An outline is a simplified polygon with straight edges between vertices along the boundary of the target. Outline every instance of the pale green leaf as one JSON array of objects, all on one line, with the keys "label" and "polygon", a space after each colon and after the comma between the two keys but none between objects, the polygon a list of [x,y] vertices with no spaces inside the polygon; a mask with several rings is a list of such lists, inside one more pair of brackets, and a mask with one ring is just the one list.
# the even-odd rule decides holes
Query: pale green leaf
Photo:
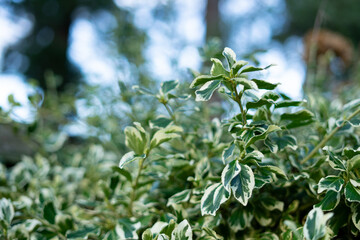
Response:
[{"label": "pale green leaf", "polygon": [[169,126],[165,128],[158,130],[154,135],[151,140],[150,144],[150,148],[154,148],[165,142],[169,141],[175,138],[182,136],[178,133],[182,132],[182,128],[177,126]]},{"label": "pale green leaf", "polygon": [[231,49],[227,47],[225,47],[225,50],[224,48],[222,55],[223,53],[223,55],[226,59],[229,65],[229,68],[233,68],[232,67],[236,62],[236,56],[235,52]]},{"label": "pale green leaf", "polygon": [[197,77],[193,80],[193,81],[190,86],[190,88],[195,88],[197,86],[202,85],[206,83],[214,80],[218,80],[223,78],[223,75],[211,76],[213,75],[201,75]]},{"label": "pale green leaf", "polygon": [[195,101],[208,101],[211,97],[212,96],[214,91],[220,87],[221,80],[213,80],[205,83],[199,90],[195,91],[196,97]]},{"label": "pale green leaf", "polygon": [[229,220],[228,218],[228,222],[230,225],[231,229],[235,232],[239,231],[251,226],[251,222],[253,218],[254,217],[252,212],[247,209],[242,207],[243,208],[237,208],[232,211]]},{"label": "pale green leaf", "polygon": [[[125,154],[124,154],[119,163],[119,168],[122,169],[125,165],[129,163],[140,159],[145,157],[145,155],[141,155],[141,156],[135,154],[135,152],[131,151],[129,152]],[[128,179],[128,176],[124,176],[127,177]]]},{"label": "pale green leaf", "polygon": [[252,170],[249,166],[241,164],[239,164],[240,166],[240,171],[237,176],[232,179],[230,185],[231,185],[231,189],[234,196],[242,205],[246,206],[248,202],[248,201],[251,197],[253,189],[254,189],[255,183],[254,175]]},{"label": "pale green leaf", "polygon": [[115,228],[115,230],[119,237],[119,239],[138,239],[138,236],[136,232],[141,226],[141,223],[139,222],[135,222],[131,220],[126,218],[121,218],[123,219],[118,219],[118,223]]},{"label": "pale green leaf", "polygon": [[231,71],[232,70],[234,75],[236,75],[240,69],[244,66],[248,64],[248,62],[241,60],[240,61],[236,61],[236,63],[231,67]]},{"label": "pale green leaf", "polygon": [[316,240],[321,238],[325,236],[326,232],[326,222],[331,218],[333,214],[332,213],[326,214],[324,215],[323,211],[319,208],[313,208],[309,213],[306,219],[306,221],[303,230],[304,235],[305,239],[310,240]]},{"label": "pale green leaf", "polygon": [[191,194],[191,190],[189,189],[185,189],[187,190],[184,190],[175,194],[169,198],[167,205],[168,206],[175,204],[178,204],[183,202],[187,202],[189,199]]},{"label": "pale green leaf", "polygon": [[0,201],[0,220],[4,221],[5,223],[8,227],[10,226],[12,221],[14,217],[14,208],[10,200],[6,199],[7,198],[2,198]]},{"label": "pale green leaf", "polygon": [[230,191],[230,184],[233,178],[237,176],[240,173],[241,169],[240,165],[237,160],[233,160],[233,161],[226,165],[222,172],[221,176],[221,180],[223,185],[227,191]]},{"label": "pale green leaf", "polygon": [[126,145],[136,153],[136,154],[141,155],[144,153],[148,143],[149,136],[140,124],[141,123],[134,122],[135,127],[129,126],[125,128],[125,137],[126,135],[125,141]]},{"label": "pale green leaf", "polygon": [[230,195],[230,193],[225,189],[221,183],[216,183],[211,185],[205,190],[204,194],[201,199],[201,214],[204,215],[211,215],[215,216],[217,211],[222,203],[229,199]]},{"label": "pale green leaf", "polygon": [[233,142],[229,147],[225,148],[222,154],[222,160],[225,165],[226,161],[226,160],[232,156],[234,152],[235,148],[235,144]]},{"label": "pale green leaf", "polygon": [[249,80],[245,78],[235,78],[233,79],[237,82],[235,83],[241,84],[244,88],[244,90],[253,89],[257,90],[258,88],[256,84],[252,81]]},{"label": "pale green leaf", "polygon": [[171,81],[166,81],[161,83],[161,91],[164,95],[165,94],[177,88],[179,84],[178,80],[169,80]]},{"label": "pale green leaf", "polygon": [[190,225],[187,220],[183,220],[183,221],[179,223],[177,227],[173,230],[171,236],[171,240],[191,240],[193,239],[191,226]]},{"label": "pale green leaf", "polygon": [[228,73],[225,69],[222,63],[219,59],[215,58],[211,58],[211,60],[213,63],[212,68],[211,66],[210,74],[213,76],[224,75],[228,75]]}]

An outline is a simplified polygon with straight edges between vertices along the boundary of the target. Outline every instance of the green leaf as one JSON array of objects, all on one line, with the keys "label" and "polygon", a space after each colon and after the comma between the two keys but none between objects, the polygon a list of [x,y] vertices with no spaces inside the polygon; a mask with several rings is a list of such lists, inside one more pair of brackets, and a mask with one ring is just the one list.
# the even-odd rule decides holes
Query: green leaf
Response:
[{"label": "green leaf", "polygon": [[258,188],[258,189],[263,187],[266,183],[270,183],[272,179],[270,175],[263,176],[263,175],[254,174],[255,180],[255,187],[253,188]]},{"label": "green leaf", "polygon": [[360,165],[360,155],[357,155],[351,158],[351,159],[347,161],[347,166],[349,171],[353,170],[354,169],[359,169]]},{"label": "green leaf", "polygon": [[223,55],[226,59],[229,65],[229,68],[233,68],[232,67],[236,62],[236,56],[235,52],[231,49],[227,47],[226,46],[222,53]]},{"label": "green leaf", "polygon": [[223,78],[223,75],[212,76],[210,75],[201,75],[197,77],[193,80],[193,81],[190,86],[190,88],[195,88],[197,86],[202,85],[206,83],[214,80],[218,80]]},{"label": "green leaf", "polygon": [[231,68],[231,69],[233,73],[233,75],[236,75],[240,69],[244,66],[248,64],[248,62],[241,60],[239,61],[237,61]]},{"label": "green leaf", "polygon": [[344,105],[343,108],[344,111],[349,111],[354,109],[360,107],[360,98],[353,100],[350,102]]},{"label": "green leaf", "polygon": [[88,236],[92,234],[98,235],[97,234],[100,232],[98,228],[94,227],[85,227],[75,231],[71,232],[66,235],[67,239],[88,239]]},{"label": "green leaf", "polygon": [[233,79],[237,82],[235,83],[241,84],[244,88],[244,90],[253,89],[257,90],[258,89],[256,84],[253,82],[245,78],[235,78]]},{"label": "green leaf", "polygon": [[354,180],[350,179],[350,181],[346,184],[345,191],[345,197],[347,201],[351,202],[355,202],[360,203],[360,180]]},{"label": "green leaf", "polygon": [[301,110],[294,113],[285,113],[281,115],[281,120],[297,121],[301,121],[313,119],[314,115],[310,111],[303,109],[305,110]]},{"label": "green leaf", "polygon": [[278,83],[274,84],[263,80],[253,79],[250,80],[254,82],[255,82],[256,86],[257,84],[258,89],[273,90],[281,83]]},{"label": "green leaf", "polygon": [[178,80],[169,80],[171,81],[166,81],[161,83],[161,91],[164,95],[165,94],[177,88],[179,84]]},{"label": "green leaf", "polygon": [[119,168],[121,169],[127,164],[134,161],[139,160],[145,157],[145,155],[144,154],[140,156],[135,154],[135,152],[131,151],[132,152],[127,152],[129,153],[124,154],[119,163]]},{"label": "green leaf", "polygon": [[172,232],[171,236],[171,240],[192,240],[192,232],[191,227],[187,220],[183,220],[183,221],[179,223],[179,224]]},{"label": "green leaf", "polygon": [[182,128],[177,126],[168,126],[167,128],[161,129],[156,132],[152,138],[150,143],[150,147],[151,149],[156,147],[163,143],[171,140],[175,138],[182,136],[178,133],[182,132]]},{"label": "green leaf", "polygon": [[260,200],[260,202],[264,208],[270,211],[279,210],[281,212],[283,211],[284,207],[284,202],[278,200],[272,197],[262,197]]},{"label": "green leaf", "polygon": [[119,166],[112,166],[112,170],[116,172],[117,172],[122,175],[130,182],[132,182],[132,178],[131,174],[127,171],[118,167]]},{"label": "green leaf", "polygon": [[319,207],[324,211],[330,211],[334,209],[339,204],[340,200],[340,192],[336,192],[336,191],[329,190],[326,194],[322,201],[315,205],[315,207]]},{"label": "green leaf", "polygon": [[360,204],[352,204],[351,208],[352,214],[352,221],[355,227],[360,231]]},{"label": "green leaf", "polygon": [[275,103],[275,108],[293,107],[299,106],[305,102],[306,101],[296,101],[288,100],[285,100]]},{"label": "green leaf", "polygon": [[211,58],[211,60],[213,63],[212,68],[211,66],[210,74],[213,76],[224,75],[228,75],[228,73],[225,69],[222,63],[219,59],[215,58]]},{"label": "green leaf", "polygon": [[240,73],[242,74],[244,73],[258,71],[264,70],[264,68],[258,67],[249,66],[244,68],[243,68]]},{"label": "green leaf", "polygon": [[172,120],[165,116],[161,115],[160,115],[155,119],[150,121],[150,128],[166,128],[172,121]]},{"label": "green leaf", "polygon": [[346,147],[344,149],[343,147],[342,155],[346,156],[349,160],[350,159],[357,155],[360,155],[360,148],[356,149],[356,150],[352,148]]},{"label": "green leaf", "polygon": [[206,233],[208,237],[210,237],[211,240],[215,239],[216,240],[224,240],[222,239],[224,238],[219,235],[213,230],[207,227],[202,227],[202,230]]},{"label": "green leaf", "polygon": [[2,198],[0,201],[0,221],[4,221],[7,227],[9,227],[10,226],[12,221],[14,217],[14,209],[12,204],[11,201],[5,198]]},{"label": "green leaf", "polygon": [[171,234],[175,228],[177,224],[176,223],[174,220],[175,219],[171,219],[169,223],[161,229],[160,233],[162,233],[168,236],[171,236]]},{"label": "green leaf", "polygon": [[230,196],[230,193],[225,189],[221,183],[216,183],[211,185],[205,190],[204,194],[201,199],[201,214],[204,215],[211,215],[215,216],[216,212],[219,208],[221,204],[228,200]]},{"label": "green leaf", "polygon": [[119,239],[138,239],[138,236],[136,232],[141,226],[141,223],[139,222],[135,222],[131,220],[126,218],[121,218],[123,219],[118,219],[118,223],[115,228],[115,230],[119,237]]},{"label": "green leaf", "polygon": [[310,124],[314,121],[314,116],[310,111],[306,110],[300,110],[300,111],[293,113],[285,113],[281,115],[281,120],[284,121],[288,121],[288,124],[287,122],[286,127],[289,129],[304,126]]},{"label": "green leaf", "polygon": [[141,239],[144,240],[152,240],[153,238],[152,237],[152,233],[150,229],[147,229],[143,232],[142,237]]},{"label": "green leaf", "polygon": [[208,101],[211,97],[212,96],[214,91],[220,87],[221,80],[213,80],[212,81],[206,82],[199,90],[195,91],[196,97],[196,101]]},{"label": "green leaf", "polygon": [[[338,157],[333,153],[327,149],[328,155],[326,159],[326,160],[329,164],[334,170],[345,171],[346,171],[346,161],[343,160]],[[326,149],[325,147],[324,149]]]},{"label": "green leaf", "polygon": [[264,165],[260,167],[263,172],[264,170],[269,171],[276,174],[276,175],[286,179],[288,179],[288,178],[284,171],[279,167],[271,165]]},{"label": "green leaf", "polygon": [[155,96],[155,94],[149,90],[144,88],[141,88],[140,86],[136,85],[135,85],[131,88],[134,90],[142,94],[151,96]]},{"label": "green leaf", "polygon": [[222,172],[221,177],[222,183],[226,190],[229,191],[230,191],[230,184],[233,178],[237,176],[240,173],[241,169],[241,168],[237,160],[233,160],[233,161],[226,165]]},{"label": "green leaf", "polygon": [[246,143],[246,147],[248,147],[252,144],[260,140],[262,140],[266,138],[269,134],[276,131],[280,131],[281,129],[281,128],[275,125],[269,125],[267,129],[262,133],[258,135],[256,135],[250,138]]},{"label": "green leaf", "polygon": [[168,206],[175,204],[180,204],[178,203],[186,202],[190,199],[191,191],[190,189],[185,189],[187,190],[184,190],[175,194],[169,198],[167,205]]},{"label": "green leaf", "polygon": [[326,232],[326,222],[331,218],[333,214],[329,213],[324,215],[323,211],[319,208],[313,208],[309,213],[306,219],[306,221],[303,230],[304,235],[305,239],[310,240],[316,240],[321,238],[325,236]]},{"label": "green leaf", "polygon": [[55,223],[56,211],[55,207],[53,202],[50,202],[46,203],[43,209],[43,215],[44,219],[46,219],[49,223],[53,224]]},{"label": "green leaf", "polygon": [[338,176],[330,175],[324,178],[321,178],[318,184],[318,193],[320,193],[324,191],[325,190],[330,190],[338,192],[341,191],[342,187],[344,183],[344,180]]},{"label": "green leaf", "polygon": [[248,201],[251,197],[253,189],[254,189],[255,183],[254,175],[252,170],[249,166],[241,164],[239,164],[240,166],[240,171],[237,176],[232,179],[230,185],[235,198],[243,205],[246,206],[248,202]]},{"label": "green leaf", "polygon": [[37,227],[41,226],[41,222],[39,220],[35,219],[29,219],[25,221],[24,224],[25,229],[29,232],[34,232],[32,231],[36,230]]},{"label": "green leaf", "polygon": [[226,164],[226,160],[232,156],[234,152],[235,148],[235,144],[233,142],[229,147],[225,148],[222,154],[222,160],[224,164]]},{"label": "green leaf", "polygon": [[253,216],[252,212],[247,209],[242,207],[243,208],[237,208],[232,211],[230,217],[229,216],[228,222],[230,225],[231,229],[235,232],[239,231],[251,226],[251,222],[254,216]]},{"label": "green leaf", "polygon": [[163,234],[159,234],[157,237],[157,240],[169,240],[169,237],[167,235]]},{"label": "green leaf", "polygon": [[146,132],[143,128],[140,123],[134,122],[135,127],[131,127],[131,126],[126,127],[124,131],[126,136],[125,141],[126,146],[127,146],[134,151],[137,155],[140,155],[144,154],[149,138],[148,134]]},{"label": "green leaf", "polygon": [[297,142],[296,138],[292,135],[284,135],[280,137],[279,137],[274,134],[275,135],[269,135],[265,140],[265,145],[268,146],[271,152],[275,153],[279,150],[282,150],[288,147],[294,150],[298,149],[297,148]]}]

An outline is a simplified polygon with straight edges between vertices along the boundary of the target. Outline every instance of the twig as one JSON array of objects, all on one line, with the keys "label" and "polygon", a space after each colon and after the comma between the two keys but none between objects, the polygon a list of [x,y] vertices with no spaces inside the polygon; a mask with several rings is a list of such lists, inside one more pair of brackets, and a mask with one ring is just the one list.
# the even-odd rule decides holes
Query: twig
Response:
[{"label": "twig", "polygon": [[360,113],[360,108],[353,113],[338,126],[331,131],[329,135],[325,136],[321,142],[312,150],[308,156],[303,159],[300,163],[303,164],[310,160],[317,152],[317,151],[325,145],[327,141],[329,141],[336,133],[339,130],[349,121],[358,114]]}]

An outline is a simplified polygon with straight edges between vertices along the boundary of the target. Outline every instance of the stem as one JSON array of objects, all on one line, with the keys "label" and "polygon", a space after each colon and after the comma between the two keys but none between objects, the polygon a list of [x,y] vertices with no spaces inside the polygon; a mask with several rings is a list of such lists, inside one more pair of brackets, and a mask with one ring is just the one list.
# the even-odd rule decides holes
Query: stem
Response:
[{"label": "stem", "polygon": [[174,122],[175,122],[175,116],[171,110],[167,103],[162,102],[162,103],[165,107],[168,113]]},{"label": "stem", "polygon": [[360,108],[353,113],[338,126],[331,131],[329,135],[325,136],[321,142],[312,150],[308,156],[303,159],[300,163],[303,164],[310,160],[317,152],[317,151],[325,145],[327,141],[329,141],[336,133],[339,130],[345,125],[347,121],[349,121],[358,114],[360,113]]},{"label": "stem", "polygon": [[247,122],[246,118],[246,114],[241,103],[242,93],[241,91],[240,95],[237,91],[236,84],[233,84],[233,86],[235,93],[235,99],[234,99],[238,104],[239,105],[242,116],[243,125],[245,126]]},{"label": "stem", "polygon": [[139,167],[135,181],[132,185],[132,190],[130,200],[128,211],[130,216],[133,216],[133,204],[135,200],[136,195],[136,191],[140,176],[143,169],[144,161],[147,159],[148,153],[145,158],[140,159],[139,163]]}]

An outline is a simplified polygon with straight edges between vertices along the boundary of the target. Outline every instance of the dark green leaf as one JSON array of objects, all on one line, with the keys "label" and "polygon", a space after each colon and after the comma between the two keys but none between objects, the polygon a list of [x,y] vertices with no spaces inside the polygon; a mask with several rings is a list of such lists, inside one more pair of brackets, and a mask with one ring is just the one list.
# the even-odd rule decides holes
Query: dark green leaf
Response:
[{"label": "dark green leaf", "polygon": [[55,207],[53,202],[50,202],[46,203],[43,209],[43,216],[49,223],[53,224],[55,223],[56,211]]},{"label": "dark green leaf", "polygon": [[258,88],[258,89],[273,90],[280,84],[278,83],[274,84],[263,80],[253,79],[250,80],[254,82],[255,82]]},{"label": "dark green leaf", "polygon": [[122,175],[130,182],[132,182],[132,178],[131,174],[127,171],[118,167],[119,166],[112,166],[112,170],[116,172],[117,172]]},{"label": "dark green leaf", "polygon": [[331,175],[324,178],[321,178],[318,184],[318,193],[320,193],[324,191],[325,190],[330,190],[338,192],[341,191],[342,187],[344,183],[344,180],[338,176],[335,176]]},{"label": "dark green leaf", "polygon": [[319,207],[324,211],[330,211],[334,209],[339,204],[340,200],[340,192],[336,192],[336,191],[329,190],[326,194],[322,201],[315,205],[315,207]]},{"label": "dark green leaf", "polygon": [[350,179],[350,181],[346,184],[345,191],[345,197],[347,201],[351,202],[355,202],[360,203],[360,180],[355,181],[355,180]]}]

